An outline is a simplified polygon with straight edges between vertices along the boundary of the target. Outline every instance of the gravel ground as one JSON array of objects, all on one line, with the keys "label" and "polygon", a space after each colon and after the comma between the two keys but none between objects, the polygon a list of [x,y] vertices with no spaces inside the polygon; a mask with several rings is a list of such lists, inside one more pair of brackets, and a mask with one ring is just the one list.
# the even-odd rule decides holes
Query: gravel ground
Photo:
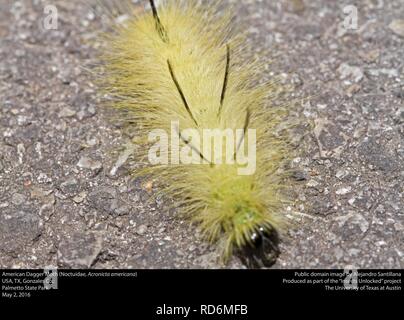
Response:
[{"label": "gravel ground", "polygon": [[[42,268],[45,264],[69,268],[87,267],[102,268],[221,268],[215,247],[206,245],[195,228],[168,212],[162,199],[150,202],[151,187],[132,180],[127,173],[132,164],[125,160],[130,151],[130,134],[119,123],[113,125],[101,108],[86,68],[94,62],[97,32],[101,29],[100,19],[79,1],[0,0],[0,268]],[[301,111],[312,128],[300,141],[300,156],[294,159],[296,186],[293,191],[294,204],[285,209],[285,213],[295,218],[297,224],[283,238],[280,247],[282,252],[274,268],[342,268],[348,265],[364,268],[404,268],[403,160],[404,42],[404,0],[352,0],[348,1],[318,0],[284,0],[276,1],[236,0],[237,22],[248,22],[250,39],[257,50],[265,49],[274,50],[278,57],[270,72],[281,73],[283,81],[296,87],[294,95],[298,97],[314,96],[311,100],[302,104]],[[41,26],[45,4],[54,3],[60,12],[58,30],[45,30]],[[344,29],[344,7],[354,4],[358,11],[358,27],[353,30]],[[244,267],[236,257],[226,267],[237,268]]]}]

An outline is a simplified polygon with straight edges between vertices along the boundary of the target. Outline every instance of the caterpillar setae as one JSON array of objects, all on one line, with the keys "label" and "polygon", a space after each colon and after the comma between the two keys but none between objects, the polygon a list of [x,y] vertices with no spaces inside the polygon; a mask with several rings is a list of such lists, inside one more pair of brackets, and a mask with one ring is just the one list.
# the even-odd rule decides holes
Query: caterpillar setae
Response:
[{"label": "caterpillar setae", "polygon": [[149,162],[145,168],[134,170],[136,175],[150,175],[159,182],[160,191],[172,198],[178,211],[193,222],[197,223],[207,241],[218,244],[225,262],[234,254],[238,255],[248,267],[271,266],[279,254],[278,245],[279,236],[287,225],[282,213],[286,172],[282,168],[290,153],[286,134],[279,134],[278,128],[287,115],[287,105],[276,106],[279,89],[275,81],[261,82],[260,77],[263,67],[259,61],[246,59],[249,48],[241,35],[232,31],[232,15],[218,9],[218,4],[203,4],[195,0],[164,0],[158,8],[154,1],[150,0],[151,10],[141,14],[134,14],[105,37],[105,50],[101,56],[103,73],[101,79],[102,92],[108,95],[111,107],[121,110],[126,120],[136,126],[137,144],[136,160]]}]

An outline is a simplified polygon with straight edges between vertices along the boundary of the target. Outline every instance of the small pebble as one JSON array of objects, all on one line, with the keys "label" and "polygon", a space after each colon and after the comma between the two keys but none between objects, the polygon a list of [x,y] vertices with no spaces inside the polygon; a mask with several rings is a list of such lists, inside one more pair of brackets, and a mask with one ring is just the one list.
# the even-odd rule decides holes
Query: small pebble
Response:
[{"label": "small pebble", "polygon": [[147,226],[145,225],[141,225],[137,228],[136,233],[140,235],[144,235],[145,234],[147,230]]},{"label": "small pebble", "polygon": [[396,34],[402,37],[404,37],[404,20],[402,20],[396,19],[398,20],[394,20],[390,23],[389,28]]}]

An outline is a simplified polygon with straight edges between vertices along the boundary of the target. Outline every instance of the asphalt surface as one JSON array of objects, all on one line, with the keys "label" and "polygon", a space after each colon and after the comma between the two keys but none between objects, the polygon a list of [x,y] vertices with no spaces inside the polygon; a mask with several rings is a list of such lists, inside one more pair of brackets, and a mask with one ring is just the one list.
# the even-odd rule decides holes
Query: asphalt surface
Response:
[{"label": "asphalt surface", "polygon": [[[46,30],[42,27],[45,1],[20,1],[0,0],[0,268],[41,268],[48,265],[70,268],[244,268],[239,259],[234,257],[226,267],[220,263],[216,246],[207,245],[201,238],[198,229],[169,211],[163,199],[148,201],[155,187],[134,181],[127,172],[132,168],[130,140],[134,133],[110,118],[102,108],[88,70],[96,59],[98,33],[103,27],[102,20],[80,1],[51,1],[59,11],[58,29]],[[290,98],[313,97],[302,102],[298,112],[310,129],[296,137],[297,155],[291,164],[295,171],[295,186],[291,192],[293,204],[286,206],[284,214],[296,223],[282,238],[280,256],[273,268],[343,268],[349,265],[360,268],[404,268],[403,160],[404,42],[404,0],[372,0],[352,1],[312,0],[250,1],[234,1],[237,9],[236,22],[247,23],[249,39],[257,53],[267,49],[278,58],[268,69],[268,78],[279,73],[285,83],[296,87]],[[356,5],[359,25],[346,29],[346,5]]]}]

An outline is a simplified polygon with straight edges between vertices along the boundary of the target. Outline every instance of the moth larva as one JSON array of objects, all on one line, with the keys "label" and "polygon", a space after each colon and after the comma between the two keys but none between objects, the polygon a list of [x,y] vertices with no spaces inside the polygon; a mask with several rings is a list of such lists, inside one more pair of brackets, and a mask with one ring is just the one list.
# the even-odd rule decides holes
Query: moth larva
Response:
[{"label": "moth larva", "polygon": [[[198,224],[207,240],[218,243],[223,249],[223,257],[226,262],[233,253],[238,253],[247,265],[253,267],[271,265],[278,253],[277,244],[278,234],[285,226],[281,213],[282,205],[282,183],[286,175],[279,170],[288,155],[288,145],[285,138],[275,133],[285,114],[285,107],[275,107],[274,100],[277,96],[277,86],[274,82],[259,83],[262,65],[256,61],[249,61],[244,58],[247,47],[240,36],[230,34],[231,15],[218,11],[215,5],[203,5],[196,1],[173,0],[164,2],[157,8],[154,1],[150,0],[152,10],[137,17],[131,17],[106,38],[106,51],[102,57],[104,72],[102,79],[104,92],[111,97],[113,107],[125,111],[126,117],[136,124],[139,148],[139,159],[150,159],[151,150],[160,149],[150,166],[136,174],[150,174],[161,183],[162,190],[173,198],[179,211]],[[154,142],[149,140],[151,136],[160,136]],[[214,132],[210,136],[204,133],[210,130]]]}]

